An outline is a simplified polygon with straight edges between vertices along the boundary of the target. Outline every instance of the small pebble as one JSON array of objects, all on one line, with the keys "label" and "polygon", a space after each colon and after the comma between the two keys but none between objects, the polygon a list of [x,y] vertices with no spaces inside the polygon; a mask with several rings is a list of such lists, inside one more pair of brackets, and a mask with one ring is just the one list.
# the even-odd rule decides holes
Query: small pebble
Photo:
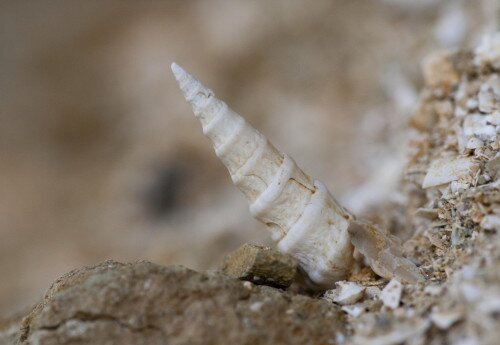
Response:
[{"label": "small pebble", "polygon": [[250,281],[256,284],[260,284],[278,287],[289,287],[294,280],[297,272],[298,264],[297,260],[288,255],[267,247],[263,247],[250,244],[244,244],[235,251],[226,256],[220,267],[221,271],[230,276],[238,279]]}]

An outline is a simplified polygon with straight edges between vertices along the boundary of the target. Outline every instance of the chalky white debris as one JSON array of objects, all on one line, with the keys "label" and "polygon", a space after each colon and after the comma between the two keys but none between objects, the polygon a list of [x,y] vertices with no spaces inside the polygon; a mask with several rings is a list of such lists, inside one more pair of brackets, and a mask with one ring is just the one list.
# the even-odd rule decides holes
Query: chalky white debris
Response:
[{"label": "chalky white debris", "polygon": [[[313,283],[322,288],[332,287],[335,282],[345,278],[351,269],[353,262],[353,247],[348,227],[356,220],[330,194],[323,183],[310,177],[297,167],[293,159],[277,150],[267,139],[239,115],[233,111],[222,101],[216,98],[213,92],[179,66],[173,63],[171,68],[187,101],[191,104],[195,115],[201,122],[204,134],[211,140],[216,153],[228,170],[234,183],[249,201],[251,214],[268,226],[279,250],[290,254],[296,258]],[[416,267],[405,259],[414,268],[415,276],[410,279],[401,278],[406,281],[415,282],[421,278]],[[392,269],[378,271],[386,273],[385,277],[392,278],[394,273]],[[357,231],[356,235],[363,235],[363,231]]]}]

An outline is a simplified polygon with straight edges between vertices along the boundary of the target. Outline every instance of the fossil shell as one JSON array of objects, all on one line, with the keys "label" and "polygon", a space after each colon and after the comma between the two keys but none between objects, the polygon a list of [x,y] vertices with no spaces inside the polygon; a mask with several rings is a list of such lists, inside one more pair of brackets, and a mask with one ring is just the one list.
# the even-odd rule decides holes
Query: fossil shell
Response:
[{"label": "fossil shell", "polygon": [[301,267],[315,284],[324,288],[331,287],[337,281],[346,277],[353,263],[353,248],[347,228],[354,217],[340,206],[321,182],[313,179],[298,168],[294,160],[274,147],[262,134],[255,129],[243,118],[231,109],[222,101],[216,98],[213,92],[204,86],[195,78],[173,62],[171,68],[187,101],[191,104],[195,115],[201,122],[204,134],[211,140],[216,153],[228,170],[234,183],[245,196],[250,204],[250,211],[253,216],[266,224],[270,230],[279,250],[292,255],[299,261]]}]

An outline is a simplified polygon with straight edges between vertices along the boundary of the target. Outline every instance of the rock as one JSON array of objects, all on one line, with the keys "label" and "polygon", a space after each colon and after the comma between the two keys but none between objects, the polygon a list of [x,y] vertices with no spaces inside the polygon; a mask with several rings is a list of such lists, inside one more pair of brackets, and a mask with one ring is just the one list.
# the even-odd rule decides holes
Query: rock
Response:
[{"label": "rock", "polygon": [[336,288],[325,293],[325,298],[341,305],[348,305],[353,304],[360,300],[364,296],[365,287],[362,286],[354,282],[342,281],[335,283]]},{"label": "rock", "polygon": [[267,285],[281,287],[288,287],[294,281],[298,267],[298,261],[290,256],[267,247],[263,247],[250,244],[245,244],[230,254],[223,260],[221,267],[222,272],[234,278],[251,281],[257,284]]},{"label": "rock", "polygon": [[334,341],[337,332],[343,332],[343,314],[338,307],[326,301],[316,300],[305,296],[295,295],[265,286],[257,286],[218,274],[206,275],[178,266],[164,267],[147,262],[124,264],[110,261],[92,267],[75,270],[58,279],[48,291],[43,299],[22,322],[21,344],[180,344],[309,344],[313,338],[315,343],[330,343]]},{"label": "rock", "polygon": [[403,288],[401,283],[393,278],[389,283],[382,291],[380,297],[384,305],[389,308],[394,309],[398,307],[400,302],[401,297]]}]

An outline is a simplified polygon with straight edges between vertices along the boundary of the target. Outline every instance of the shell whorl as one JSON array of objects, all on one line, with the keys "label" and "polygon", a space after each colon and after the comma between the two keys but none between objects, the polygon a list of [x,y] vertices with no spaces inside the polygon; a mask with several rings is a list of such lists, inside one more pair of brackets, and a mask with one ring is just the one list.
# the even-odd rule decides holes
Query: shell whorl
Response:
[{"label": "shell whorl", "polygon": [[297,167],[293,159],[277,150],[262,134],[255,129],[243,118],[231,109],[222,101],[216,98],[213,92],[179,66],[173,62],[171,68],[187,101],[191,104],[195,115],[201,122],[204,134],[211,140],[216,153],[228,170],[234,183],[242,192],[250,203],[250,211],[253,216],[266,224],[270,230],[279,250],[293,255],[299,262],[312,281],[322,287],[329,287],[336,281],[344,278],[353,263],[353,249],[347,229],[352,218],[334,199],[320,181],[314,180]]}]

